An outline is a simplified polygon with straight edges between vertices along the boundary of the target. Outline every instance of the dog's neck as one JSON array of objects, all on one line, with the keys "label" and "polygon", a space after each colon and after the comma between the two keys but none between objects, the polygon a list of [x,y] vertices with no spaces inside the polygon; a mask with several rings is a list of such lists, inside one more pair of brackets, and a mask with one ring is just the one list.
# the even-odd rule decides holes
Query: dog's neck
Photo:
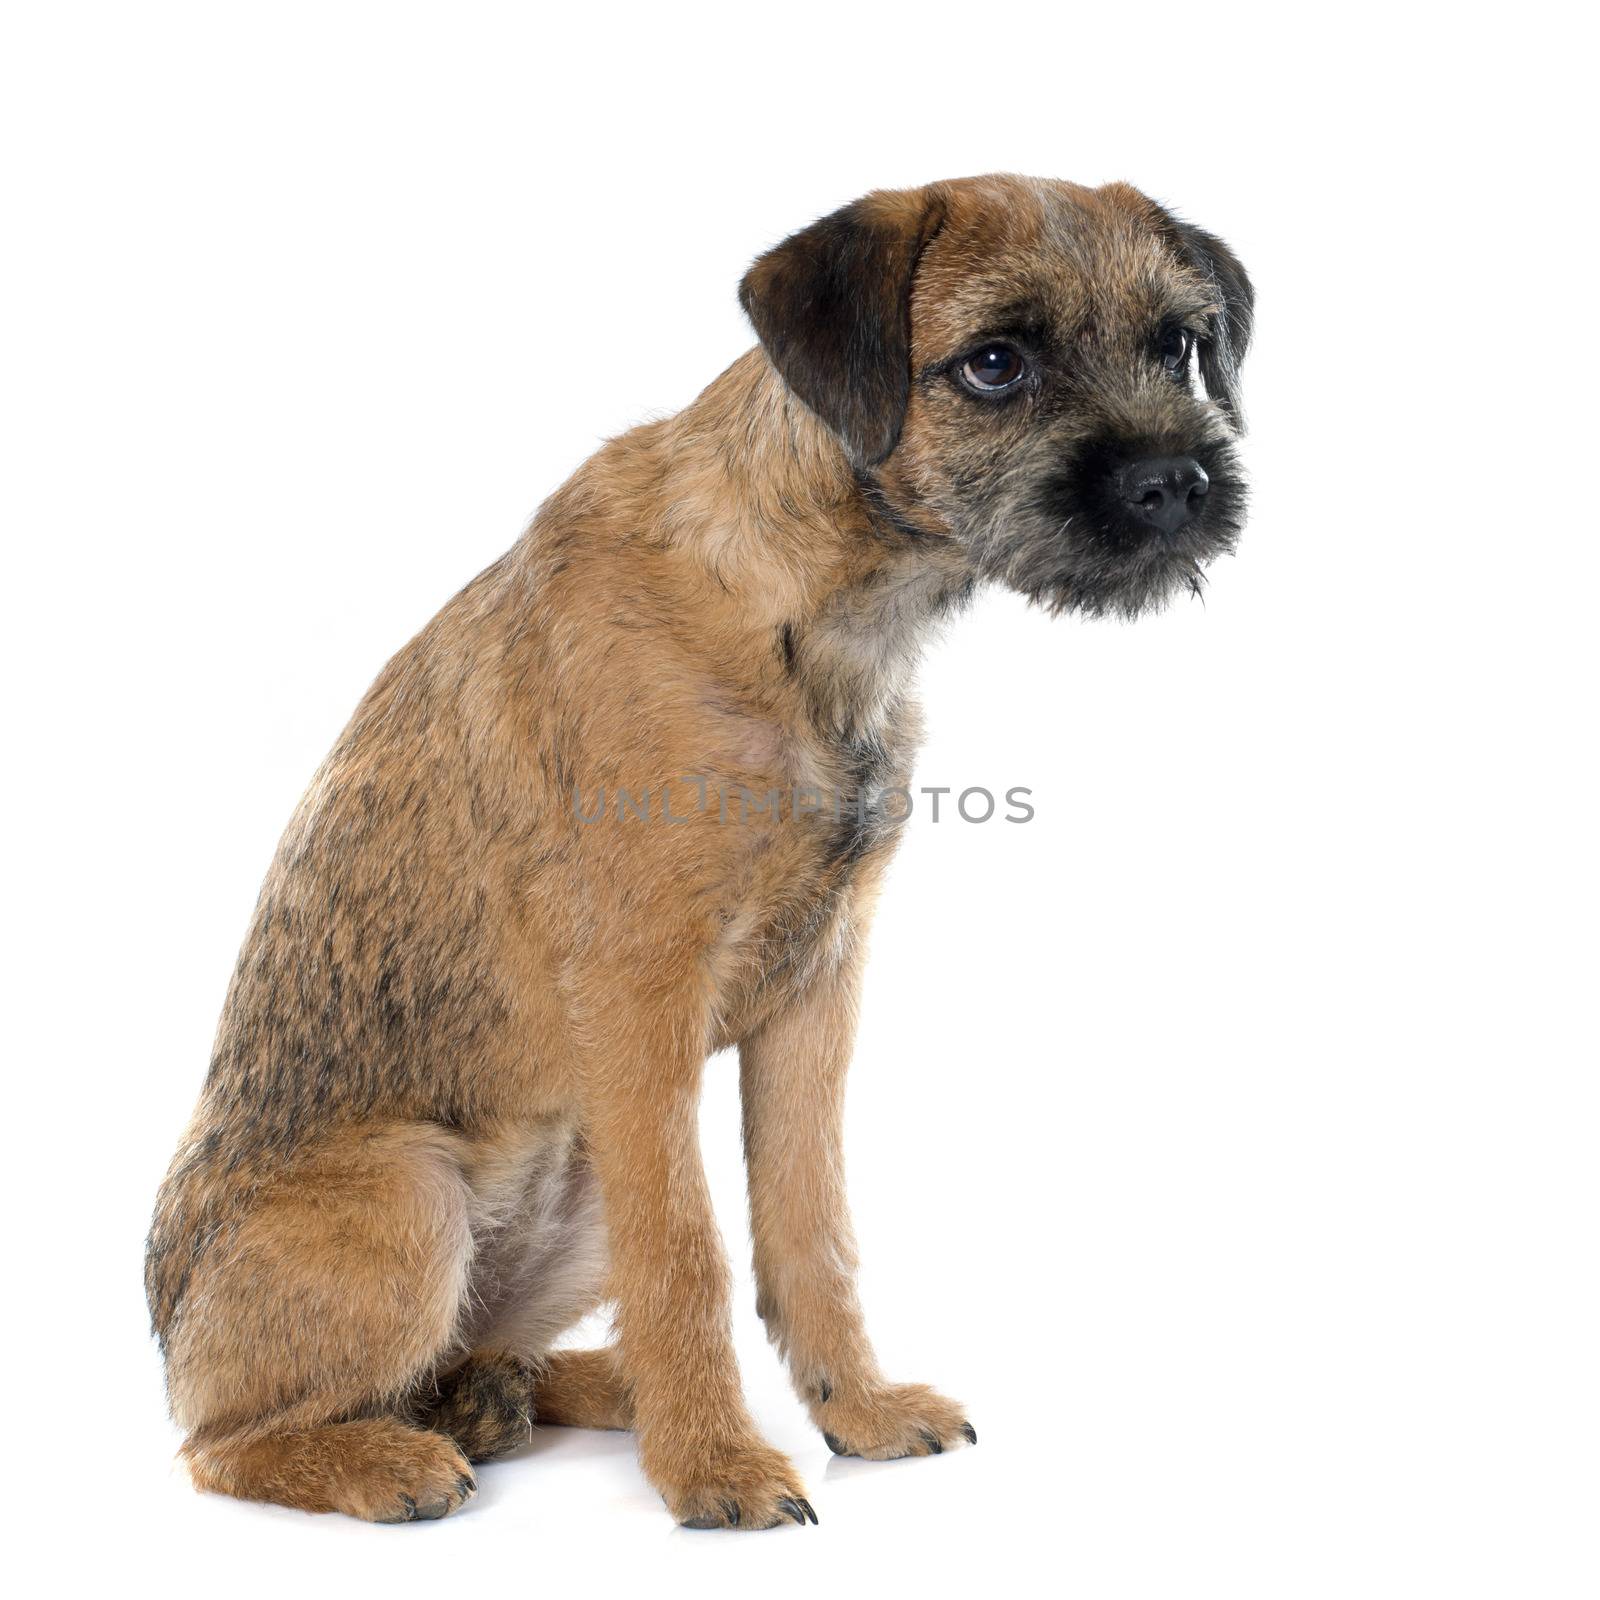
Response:
[{"label": "dog's neck", "polygon": [[834,738],[868,737],[908,694],[922,646],[932,626],[971,590],[962,555],[950,541],[923,533],[902,516],[879,489],[875,475],[855,468],[837,439],[788,389],[758,348],[743,356],[682,412],[660,425],[659,447],[673,486],[673,542],[684,555],[702,566],[731,603],[744,627],[769,643],[785,674],[808,700],[814,722]]}]

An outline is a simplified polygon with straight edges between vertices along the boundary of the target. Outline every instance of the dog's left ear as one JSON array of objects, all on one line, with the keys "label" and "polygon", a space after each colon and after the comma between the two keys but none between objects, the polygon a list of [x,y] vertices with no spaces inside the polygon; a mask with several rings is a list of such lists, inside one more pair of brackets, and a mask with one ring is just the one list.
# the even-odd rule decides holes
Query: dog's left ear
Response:
[{"label": "dog's left ear", "polygon": [[943,205],[937,190],[877,191],[816,222],[758,258],[740,283],[740,300],[772,363],[792,391],[836,433],[857,465],[871,465],[886,458],[898,442],[910,389],[910,294],[918,260],[943,220]]},{"label": "dog's left ear", "polygon": [[1248,349],[1253,329],[1254,289],[1244,267],[1230,247],[1218,237],[1168,215],[1169,222],[1180,256],[1211,283],[1218,308],[1210,319],[1211,333],[1199,342],[1199,366],[1206,391],[1243,431],[1244,419],[1239,386],[1239,368]]}]

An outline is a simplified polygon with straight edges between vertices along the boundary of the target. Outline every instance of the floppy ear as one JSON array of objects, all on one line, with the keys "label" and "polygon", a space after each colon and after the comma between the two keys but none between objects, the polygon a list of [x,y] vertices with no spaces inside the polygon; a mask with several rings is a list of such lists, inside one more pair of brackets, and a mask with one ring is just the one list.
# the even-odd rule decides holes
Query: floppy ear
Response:
[{"label": "floppy ear", "polygon": [[942,221],[943,207],[935,191],[877,191],[812,224],[757,259],[740,284],[740,300],[772,363],[794,393],[838,435],[856,464],[873,464],[887,457],[898,442],[910,387],[910,294],[918,259]]},{"label": "floppy ear", "polygon": [[1225,410],[1242,432],[1244,425],[1238,374],[1253,332],[1254,289],[1244,267],[1228,245],[1218,237],[1196,227],[1171,218],[1181,256],[1211,283],[1220,310],[1211,318],[1211,334],[1199,344],[1199,367],[1207,393]]}]

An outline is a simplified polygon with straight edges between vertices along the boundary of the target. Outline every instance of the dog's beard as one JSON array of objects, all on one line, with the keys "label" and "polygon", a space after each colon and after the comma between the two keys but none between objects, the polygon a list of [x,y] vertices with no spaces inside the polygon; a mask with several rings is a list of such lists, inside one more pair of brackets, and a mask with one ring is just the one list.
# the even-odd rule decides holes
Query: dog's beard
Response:
[{"label": "dog's beard", "polygon": [[[1050,611],[1131,619],[1162,609],[1177,596],[1202,593],[1209,563],[1234,550],[1244,522],[1246,489],[1232,444],[1212,439],[1185,451],[1175,451],[1170,440],[1088,442],[1067,465],[1025,484],[1003,485],[991,504],[968,522],[970,559],[982,576],[1005,584]],[[1201,462],[1211,482],[1202,509],[1194,519],[1170,534],[1136,523],[1116,493],[1116,475],[1121,463],[1146,454],[1189,453]]]}]

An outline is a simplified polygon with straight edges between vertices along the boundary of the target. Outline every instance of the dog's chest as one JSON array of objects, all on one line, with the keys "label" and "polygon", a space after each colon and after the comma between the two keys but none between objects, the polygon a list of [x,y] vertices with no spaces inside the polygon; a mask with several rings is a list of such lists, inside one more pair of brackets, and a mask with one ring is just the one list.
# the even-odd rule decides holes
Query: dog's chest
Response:
[{"label": "dog's chest", "polygon": [[771,756],[753,779],[757,793],[736,791],[721,815],[737,865],[712,966],[719,1007],[734,1033],[803,988],[846,948],[861,911],[855,888],[892,852],[908,808],[904,796],[922,729],[920,710],[910,690],[936,587],[922,571],[888,565],[839,590],[802,624],[781,630],[779,652],[785,691],[779,704],[769,704],[764,729],[746,728],[740,744],[752,754]]},{"label": "dog's chest", "polygon": [[727,815],[739,862],[724,908],[723,926],[712,957],[712,983],[731,1041],[805,987],[845,950],[862,914],[856,889],[879,869],[896,844],[904,819],[894,791],[905,789],[920,730],[920,716],[913,702],[900,698],[869,726],[832,737],[819,737],[813,728],[785,740],[788,756],[781,785],[762,796],[737,795]]}]

